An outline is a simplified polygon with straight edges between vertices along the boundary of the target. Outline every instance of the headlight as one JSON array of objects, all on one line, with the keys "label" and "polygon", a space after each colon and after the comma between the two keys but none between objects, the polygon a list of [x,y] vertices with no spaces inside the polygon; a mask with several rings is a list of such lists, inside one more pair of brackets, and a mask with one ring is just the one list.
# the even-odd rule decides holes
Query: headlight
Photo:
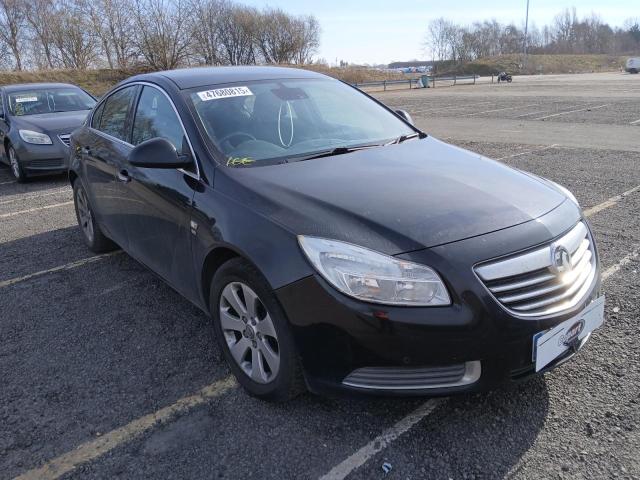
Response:
[{"label": "headlight", "polygon": [[579,207],[580,206],[578,201],[574,195],[568,189],[561,185],[555,182],[549,181],[552,183],[566,196],[572,201]]},{"label": "headlight", "polygon": [[19,130],[19,134],[23,141],[27,143],[34,144],[52,144],[51,138],[46,134],[29,130]]},{"label": "headlight", "polygon": [[434,270],[426,266],[388,256],[362,247],[338,241],[306,236],[298,236],[301,248],[314,267],[330,284],[345,294],[364,301],[383,304],[414,306],[436,306],[449,305],[451,301],[446,288],[439,276]]}]

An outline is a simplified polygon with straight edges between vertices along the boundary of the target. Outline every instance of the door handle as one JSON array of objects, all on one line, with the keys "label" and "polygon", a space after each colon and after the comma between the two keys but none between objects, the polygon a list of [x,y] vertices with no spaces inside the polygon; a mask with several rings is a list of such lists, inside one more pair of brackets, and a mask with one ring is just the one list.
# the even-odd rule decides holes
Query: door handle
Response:
[{"label": "door handle", "polygon": [[123,169],[118,172],[117,175],[118,180],[122,182],[127,183],[131,181],[131,178],[126,170]]}]

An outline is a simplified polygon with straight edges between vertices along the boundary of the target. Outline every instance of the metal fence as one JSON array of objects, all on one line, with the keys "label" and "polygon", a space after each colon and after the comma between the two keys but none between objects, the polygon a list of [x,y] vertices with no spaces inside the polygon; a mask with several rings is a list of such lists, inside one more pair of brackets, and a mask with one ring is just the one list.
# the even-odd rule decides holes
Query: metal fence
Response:
[{"label": "metal fence", "polygon": [[[422,87],[436,88],[438,82],[453,82],[453,86],[459,82],[471,80],[474,85],[478,76],[476,75],[461,75],[439,76],[425,76],[415,78],[395,80],[372,81],[366,82],[359,82],[351,84],[357,88],[382,87],[386,91],[388,86],[401,85],[407,85],[409,89],[415,88],[419,88],[419,83],[422,79]],[[424,84],[426,80],[427,85]]]}]

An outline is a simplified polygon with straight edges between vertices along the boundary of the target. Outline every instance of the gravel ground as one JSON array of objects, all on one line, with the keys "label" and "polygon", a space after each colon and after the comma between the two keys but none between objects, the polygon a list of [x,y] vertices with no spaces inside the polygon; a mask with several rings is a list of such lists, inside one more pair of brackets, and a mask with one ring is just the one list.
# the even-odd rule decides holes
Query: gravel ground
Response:
[{"label": "gravel ground", "polygon": [[[142,417],[229,376],[206,316],[123,252],[71,269],[42,274],[0,289],[0,479],[12,478]],[[429,415],[350,473],[349,478],[375,479],[568,478],[640,478],[640,351],[639,347],[640,261],[638,255],[608,277],[602,288],[607,296],[606,323],[573,361],[545,375],[486,394],[444,399]],[[416,409],[425,399],[333,399],[304,395],[286,405],[273,405],[254,400],[235,387],[228,392],[185,411],[69,472],[61,478],[318,478]],[[76,228],[70,190],[62,177],[39,179],[24,185],[12,184],[8,169],[0,166],[0,283],[90,257]],[[459,131],[452,143],[559,182],[571,189],[587,209],[640,184],[640,153],[623,149],[579,148],[524,141],[505,141],[501,135],[470,141]],[[640,190],[590,217],[598,242],[604,271],[640,248]],[[478,86],[476,97],[471,87],[442,89],[433,95],[433,107],[465,112],[461,105],[495,100]],[[547,92],[558,107],[593,100],[579,94],[589,81],[569,91],[563,83],[534,78],[528,90]],[[379,95],[386,102],[392,94],[397,105],[417,103],[407,109],[421,119],[417,105],[434,92],[398,91]],[[513,90],[500,101],[503,109],[529,102],[517,78]],[[610,77],[611,98],[617,100],[636,87]],[[560,133],[574,123],[556,121]],[[18,214],[14,213],[60,204],[64,205]],[[380,468],[386,461],[392,466],[388,474]]]}]

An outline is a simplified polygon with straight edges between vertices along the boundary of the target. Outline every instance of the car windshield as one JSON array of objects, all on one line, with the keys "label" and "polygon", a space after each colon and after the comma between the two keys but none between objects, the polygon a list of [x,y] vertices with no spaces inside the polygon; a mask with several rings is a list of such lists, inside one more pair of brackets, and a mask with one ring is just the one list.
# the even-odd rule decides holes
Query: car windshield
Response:
[{"label": "car windshield", "polygon": [[225,154],[227,166],[249,166],[269,163],[274,160],[291,161],[338,149],[343,153],[350,148],[384,144],[399,138],[417,133],[394,115],[361,93],[338,81],[327,79],[284,79],[280,80],[245,82],[223,87],[218,86],[202,87],[191,91],[189,95],[204,129],[212,141]]},{"label": "car windshield", "polygon": [[39,89],[18,91],[9,93],[8,96],[9,110],[13,115],[18,116],[59,112],[90,110],[96,102],[92,97],[82,90],[77,88],[53,88],[49,89]]}]

